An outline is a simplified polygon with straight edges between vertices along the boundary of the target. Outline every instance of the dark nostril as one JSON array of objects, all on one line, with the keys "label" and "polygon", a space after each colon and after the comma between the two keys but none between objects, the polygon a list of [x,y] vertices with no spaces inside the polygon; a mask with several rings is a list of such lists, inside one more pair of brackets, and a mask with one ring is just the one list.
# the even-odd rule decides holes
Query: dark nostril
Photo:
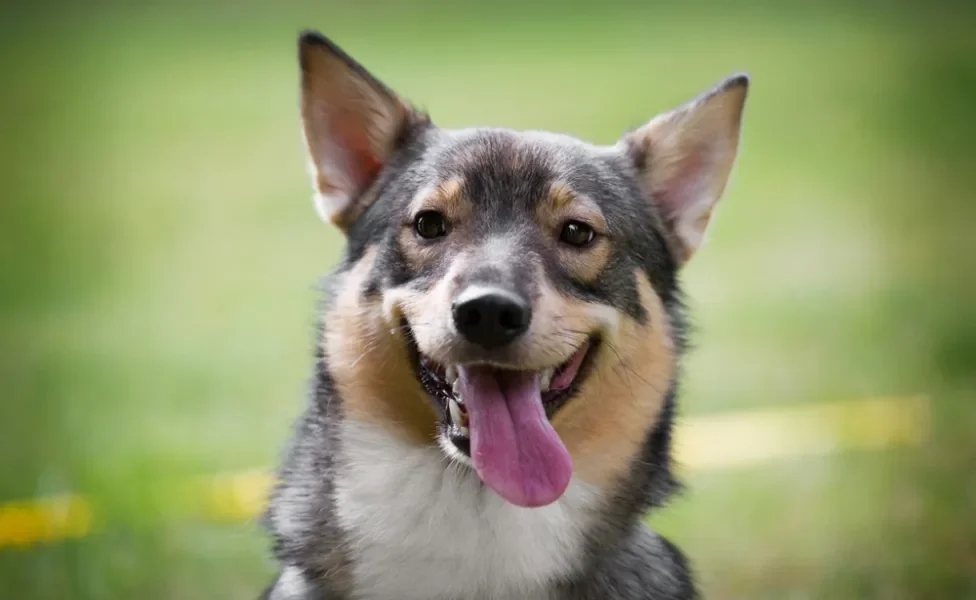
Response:
[{"label": "dark nostril", "polygon": [[461,316],[464,326],[469,327],[477,326],[481,320],[481,314],[476,306],[468,306],[467,310],[463,310]]},{"label": "dark nostril", "polygon": [[512,341],[527,330],[531,317],[531,307],[518,296],[504,290],[480,288],[467,290],[458,296],[453,308],[455,324],[460,334],[470,341],[487,348],[497,347]]},{"label": "dark nostril", "polygon": [[522,314],[520,310],[509,308],[504,308],[500,311],[499,318],[499,323],[503,329],[517,329],[521,327]]}]

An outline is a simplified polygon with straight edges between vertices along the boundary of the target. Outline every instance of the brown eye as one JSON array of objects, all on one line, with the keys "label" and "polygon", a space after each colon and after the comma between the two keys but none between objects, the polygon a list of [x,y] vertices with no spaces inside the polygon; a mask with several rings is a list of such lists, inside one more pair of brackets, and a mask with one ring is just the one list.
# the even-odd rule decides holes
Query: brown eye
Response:
[{"label": "brown eye", "polygon": [[577,221],[568,221],[563,227],[560,233],[560,241],[573,246],[579,247],[583,247],[591,243],[595,237],[595,232],[592,227],[584,223]]},{"label": "brown eye", "polygon": [[416,217],[414,224],[415,229],[418,235],[426,239],[432,239],[443,236],[447,234],[447,221],[443,214],[431,210],[420,212]]}]

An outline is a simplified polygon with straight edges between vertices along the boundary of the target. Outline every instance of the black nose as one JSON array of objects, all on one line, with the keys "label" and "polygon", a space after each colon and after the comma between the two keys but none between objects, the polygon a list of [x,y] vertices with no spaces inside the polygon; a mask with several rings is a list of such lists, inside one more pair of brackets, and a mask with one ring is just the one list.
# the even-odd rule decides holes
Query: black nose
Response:
[{"label": "black nose", "polygon": [[470,288],[460,294],[453,304],[453,315],[456,328],[469,341],[486,348],[494,348],[509,343],[528,329],[531,319],[531,308],[529,304],[516,295],[500,289]]}]

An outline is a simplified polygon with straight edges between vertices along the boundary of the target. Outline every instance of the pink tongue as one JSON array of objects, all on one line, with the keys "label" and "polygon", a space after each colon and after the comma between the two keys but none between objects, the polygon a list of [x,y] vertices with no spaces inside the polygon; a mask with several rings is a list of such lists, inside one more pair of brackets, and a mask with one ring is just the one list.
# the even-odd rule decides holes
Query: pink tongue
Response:
[{"label": "pink tongue", "polygon": [[567,488],[572,472],[572,463],[568,452],[547,418],[542,404],[539,377],[537,373],[505,371],[482,366],[461,367],[458,371],[461,395],[468,412],[472,456],[477,473],[486,484],[512,504],[527,507],[536,507],[550,504],[559,498]]}]

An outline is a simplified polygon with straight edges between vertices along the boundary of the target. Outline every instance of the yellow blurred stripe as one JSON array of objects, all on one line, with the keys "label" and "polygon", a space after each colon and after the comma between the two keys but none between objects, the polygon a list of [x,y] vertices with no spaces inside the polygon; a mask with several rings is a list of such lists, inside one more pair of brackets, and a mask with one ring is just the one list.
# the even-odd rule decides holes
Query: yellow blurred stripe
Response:
[{"label": "yellow blurred stripe", "polygon": [[[782,459],[821,455],[853,449],[879,449],[892,446],[921,444],[928,438],[930,402],[926,396],[894,398],[876,398],[845,402],[702,416],[680,421],[675,432],[675,459],[682,469],[701,470],[741,467]],[[90,531],[93,513],[88,499],[77,494],[0,504],[0,546],[22,546],[61,539],[83,537]],[[275,478],[270,471],[257,469],[216,475],[191,488],[205,515],[216,520],[239,520],[255,518],[263,509]]]},{"label": "yellow blurred stripe", "polygon": [[874,398],[838,403],[806,405],[799,407],[702,416],[690,419],[678,426],[675,433],[675,461],[684,468],[696,470],[744,466],[793,457],[821,455],[846,450],[880,448],[901,445],[917,445],[926,440],[929,432],[929,401],[925,396],[899,398]]},{"label": "yellow blurred stripe", "polygon": [[7,546],[26,546],[40,542],[83,537],[90,531],[92,520],[92,511],[88,499],[77,495],[63,495],[53,497],[9,503],[0,505],[0,548]]}]

